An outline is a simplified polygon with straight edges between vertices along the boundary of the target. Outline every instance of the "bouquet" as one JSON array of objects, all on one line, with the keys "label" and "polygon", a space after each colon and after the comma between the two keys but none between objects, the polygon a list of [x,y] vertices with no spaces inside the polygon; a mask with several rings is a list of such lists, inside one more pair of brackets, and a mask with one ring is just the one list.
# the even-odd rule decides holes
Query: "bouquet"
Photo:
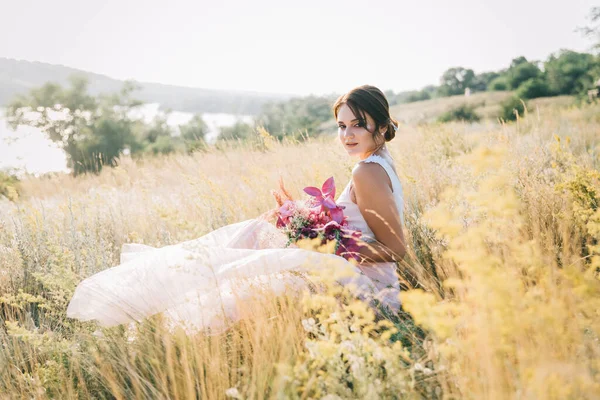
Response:
[{"label": "bouquet", "polygon": [[280,207],[274,211],[277,218],[276,226],[286,234],[289,240],[286,246],[303,239],[320,239],[323,246],[335,240],[335,254],[345,258],[359,260],[358,250],[362,246],[358,243],[361,236],[361,231],[353,230],[348,228],[347,218],[343,213],[344,206],[337,205],[334,199],[336,191],[333,176],[324,182],[321,189],[314,187],[305,187],[303,191],[311,197],[306,200],[294,200],[289,194],[280,179],[281,192],[271,191]]}]

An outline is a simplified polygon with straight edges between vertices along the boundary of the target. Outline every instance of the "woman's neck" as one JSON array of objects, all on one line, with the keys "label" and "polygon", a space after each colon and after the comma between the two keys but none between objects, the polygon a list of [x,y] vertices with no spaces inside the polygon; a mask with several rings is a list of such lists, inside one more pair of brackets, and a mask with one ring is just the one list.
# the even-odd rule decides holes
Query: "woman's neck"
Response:
[{"label": "woman's neck", "polygon": [[390,156],[391,159],[391,157],[386,147],[383,147],[381,148],[371,152],[366,153],[362,156],[360,158],[361,161],[364,160],[373,155],[377,155],[385,158],[386,156]]}]

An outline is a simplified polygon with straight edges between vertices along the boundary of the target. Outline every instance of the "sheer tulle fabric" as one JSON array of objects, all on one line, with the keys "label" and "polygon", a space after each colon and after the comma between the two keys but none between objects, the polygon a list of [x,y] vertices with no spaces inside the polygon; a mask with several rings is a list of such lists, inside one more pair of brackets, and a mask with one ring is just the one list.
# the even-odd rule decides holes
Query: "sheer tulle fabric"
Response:
[{"label": "sheer tulle fabric", "polygon": [[[91,276],[79,284],[67,309],[67,316],[83,320],[97,320],[102,326],[111,326],[140,320],[161,312],[175,325],[181,325],[191,330],[209,329],[216,332],[226,329],[230,322],[240,320],[239,305],[261,290],[267,290],[271,293],[298,292],[312,288],[308,272],[311,268],[331,268],[332,275],[338,272],[350,275],[337,280],[340,284],[355,288],[355,294],[367,301],[375,300],[395,311],[400,308],[398,296],[400,291],[395,262],[355,266],[341,257],[300,249],[295,246],[285,247],[288,238],[273,225],[261,219],[251,219],[223,227],[193,240],[159,248],[138,244],[124,244],[121,253],[121,264]],[[336,202],[345,206],[345,214],[354,227],[362,231],[366,240],[373,235],[357,206],[350,200],[349,183]],[[401,183],[389,164],[381,156],[373,155],[359,162],[371,162],[380,164],[390,176],[397,210],[403,221],[403,200]]]},{"label": "sheer tulle fabric", "polygon": [[225,226],[197,239],[159,248],[138,244],[125,244],[122,249],[121,264],[93,275],[79,284],[67,309],[67,316],[83,320],[97,320],[101,326],[111,326],[141,320],[149,316],[162,312],[169,322],[195,331],[208,328],[215,333],[221,331],[240,318],[238,305],[258,291],[266,289],[271,293],[308,290],[310,286],[309,269],[321,266],[339,271],[351,271],[352,275],[338,280],[340,284],[354,283],[356,295],[366,300],[375,298],[392,309],[399,309],[397,281],[392,263],[357,267],[338,256],[295,248],[284,248],[287,238],[270,223],[259,219],[252,219]]}]

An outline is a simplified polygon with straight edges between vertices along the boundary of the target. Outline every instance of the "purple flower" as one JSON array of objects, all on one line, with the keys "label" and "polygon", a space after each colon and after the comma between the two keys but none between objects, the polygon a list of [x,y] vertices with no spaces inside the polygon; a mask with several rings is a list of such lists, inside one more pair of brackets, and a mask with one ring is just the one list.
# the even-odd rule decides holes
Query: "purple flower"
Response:
[{"label": "purple flower", "polygon": [[331,218],[338,223],[342,223],[343,219],[343,207],[336,204],[334,199],[336,190],[333,177],[326,180],[321,189],[314,187],[305,187],[304,191],[315,198],[313,201],[314,206],[321,206],[321,211],[328,211]]}]

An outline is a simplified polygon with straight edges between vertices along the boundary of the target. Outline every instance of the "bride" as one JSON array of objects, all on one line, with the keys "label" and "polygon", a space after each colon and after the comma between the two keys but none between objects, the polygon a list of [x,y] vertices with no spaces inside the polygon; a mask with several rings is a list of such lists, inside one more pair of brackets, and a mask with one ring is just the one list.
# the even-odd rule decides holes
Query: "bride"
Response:
[{"label": "bride", "polygon": [[338,284],[351,284],[358,296],[370,300],[375,299],[396,312],[400,307],[398,296],[400,288],[395,264],[403,258],[406,250],[402,226],[404,222],[402,187],[385,143],[394,139],[398,123],[389,115],[389,105],[383,93],[376,87],[365,85],[356,88],[338,98],[333,107],[341,143],[349,155],[358,159],[352,171],[352,177],[335,202],[344,208],[350,228],[361,231],[364,245],[359,249],[359,263],[351,263],[337,255],[320,253],[292,246],[286,247],[287,237],[263,216],[222,227],[197,239],[159,248],[138,244],[123,244],[119,265],[100,272],[79,283],[67,309],[67,316],[85,321],[95,320],[104,327],[137,321],[161,312],[171,322],[196,330],[208,329],[214,333],[228,328],[230,323],[240,319],[239,305],[256,291],[266,287],[274,293],[308,288],[311,284],[307,274],[311,267],[322,265],[333,270],[351,269],[352,276],[338,279]]}]

